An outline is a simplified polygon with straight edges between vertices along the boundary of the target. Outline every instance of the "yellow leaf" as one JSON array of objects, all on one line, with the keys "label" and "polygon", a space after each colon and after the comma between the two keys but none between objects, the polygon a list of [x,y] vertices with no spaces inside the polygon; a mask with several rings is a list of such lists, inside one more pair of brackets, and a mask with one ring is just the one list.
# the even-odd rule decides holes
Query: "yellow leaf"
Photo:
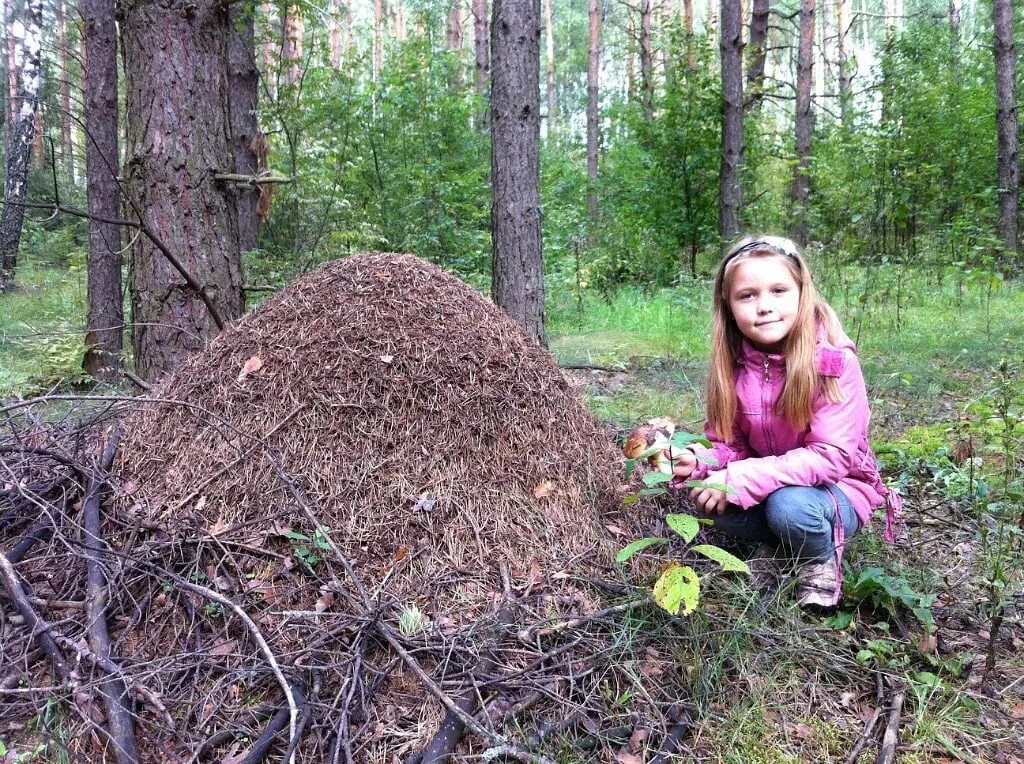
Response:
[{"label": "yellow leaf", "polygon": [[699,600],[699,580],[692,568],[672,563],[662,574],[653,587],[653,595],[656,603],[672,615],[676,615],[682,606],[681,615],[688,615],[694,610]]},{"label": "yellow leaf", "polygon": [[538,499],[548,496],[554,491],[554,484],[550,481],[544,481],[536,486],[533,491],[534,497]]}]

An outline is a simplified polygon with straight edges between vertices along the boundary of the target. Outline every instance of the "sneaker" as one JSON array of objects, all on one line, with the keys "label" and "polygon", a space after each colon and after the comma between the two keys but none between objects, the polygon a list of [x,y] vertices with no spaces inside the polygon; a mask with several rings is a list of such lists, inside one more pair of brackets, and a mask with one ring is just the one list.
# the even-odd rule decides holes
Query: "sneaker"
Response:
[{"label": "sneaker", "polygon": [[838,567],[837,560],[833,557],[826,561],[807,564],[801,567],[798,572],[796,596],[798,605],[803,608],[816,609],[830,609],[835,607],[841,599],[841,591],[839,583]]}]

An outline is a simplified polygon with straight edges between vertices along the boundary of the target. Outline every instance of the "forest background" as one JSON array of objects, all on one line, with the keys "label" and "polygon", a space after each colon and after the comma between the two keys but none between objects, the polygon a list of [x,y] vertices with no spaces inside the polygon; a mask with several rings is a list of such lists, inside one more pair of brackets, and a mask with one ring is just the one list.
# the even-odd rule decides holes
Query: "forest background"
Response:
[{"label": "forest background", "polygon": [[[604,422],[618,431],[658,414],[698,428],[708,345],[710,275],[724,245],[743,232],[780,232],[804,243],[821,287],[861,349],[875,416],[873,435],[889,479],[898,482],[913,508],[915,544],[911,551],[885,551],[864,533],[849,554],[859,572],[846,583],[849,608],[818,629],[783,608],[739,630],[732,619],[742,597],[710,593],[693,631],[711,635],[693,657],[686,678],[701,719],[692,747],[709,759],[741,761],[846,761],[868,720],[907,698],[902,740],[906,761],[1021,761],[1020,621],[1022,564],[1022,358],[1016,43],[1023,31],[1011,3],[950,0],[547,0],[523,4],[535,42],[539,226],[535,252],[544,277],[538,331]],[[138,335],[163,320],[140,316],[153,273],[182,287],[154,250],[157,238],[190,271],[205,279],[205,257],[229,228],[241,260],[229,286],[246,297],[224,314],[235,315],[324,262],[367,249],[415,253],[486,292],[500,251],[492,217],[491,13],[486,0],[229,4],[232,21],[188,48],[168,18],[224,11],[220,3],[152,3],[167,13],[139,20],[140,3],[120,3],[116,38],[114,3],[5,0],[5,208],[0,230],[0,396],[6,398],[144,387],[183,357]],[[181,138],[210,112],[223,135],[227,93],[214,95],[211,72],[224,64],[253,88],[234,162],[217,167],[197,150],[171,162],[187,185],[148,166],[144,134],[160,120],[166,144]],[[195,194],[223,195],[224,184],[236,184],[237,222],[144,230],[148,212],[175,221],[159,204]],[[205,40],[219,56],[195,59],[188,104],[151,78],[149,94],[139,86],[148,59],[197,52]],[[105,132],[89,114],[89,73],[102,56],[84,53],[83,36],[102,27],[109,75],[90,89],[114,117]],[[200,342],[218,331],[207,317],[193,326]],[[610,701],[628,715],[630,684]],[[719,696],[729,676],[749,677],[731,689],[727,704]],[[102,142],[108,158],[92,164],[87,149]],[[243,43],[241,58],[224,58],[234,43]],[[718,626],[734,635],[715,643]]]}]

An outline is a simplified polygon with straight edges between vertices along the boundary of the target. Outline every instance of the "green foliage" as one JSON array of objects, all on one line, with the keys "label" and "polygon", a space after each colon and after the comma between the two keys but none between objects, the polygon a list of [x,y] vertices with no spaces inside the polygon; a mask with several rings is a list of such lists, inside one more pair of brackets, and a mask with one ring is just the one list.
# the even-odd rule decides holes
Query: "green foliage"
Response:
[{"label": "green foliage", "polygon": [[853,581],[846,584],[845,592],[852,599],[895,616],[900,608],[904,608],[915,616],[929,635],[935,630],[935,623],[931,608],[935,600],[935,594],[923,594],[914,590],[903,576],[892,574],[879,567],[868,567],[860,572]]}]

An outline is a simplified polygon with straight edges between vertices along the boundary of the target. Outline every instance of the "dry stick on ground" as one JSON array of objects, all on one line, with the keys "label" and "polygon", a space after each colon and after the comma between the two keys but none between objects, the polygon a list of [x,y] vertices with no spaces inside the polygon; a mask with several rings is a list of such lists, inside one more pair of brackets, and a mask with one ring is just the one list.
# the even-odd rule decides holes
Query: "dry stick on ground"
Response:
[{"label": "dry stick on ground", "polygon": [[522,629],[518,633],[518,639],[528,645],[533,646],[535,638],[542,636],[549,636],[571,628],[576,628],[589,622],[601,619],[609,615],[627,611],[639,606],[649,601],[650,597],[645,595],[644,597],[632,600],[597,611],[591,614],[575,618],[546,627],[536,625]]},{"label": "dry stick on ground", "polygon": [[[373,621],[374,628],[389,644],[430,693],[467,728],[492,744],[487,755],[501,755],[531,764],[555,764],[547,757],[532,754],[511,743],[502,735],[485,727],[460,707],[446,694],[422,667],[415,657],[406,650],[391,628],[382,619],[378,618]],[[305,496],[278,461],[268,451],[267,458],[288,490],[315,527],[320,528],[324,538],[350,578],[360,597],[366,615],[372,615],[376,610],[365,586],[347,558],[333,540],[313,513]]]},{"label": "dry stick on ground", "polygon": [[[101,658],[109,659],[111,652],[110,638],[106,620],[106,604],[108,597],[105,574],[100,561],[104,546],[101,536],[101,498],[104,482],[100,475],[94,474],[88,478],[88,485],[83,506],[83,545],[86,551],[87,583],[86,609],[88,642],[93,652]],[[134,721],[128,704],[126,684],[115,676],[108,676],[100,681],[99,688],[107,714],[109,733],[114,744],[116,761],[120,764],[133,764],[140,760],[135,735]],[[102,455],[99,471],[106,474],[112,464],[120,436],[120,429],[115,429],[111,434]]]},{"label": "dry stick on ground", "polygon": [[674,758],[680,744],[693,727],[693,717],[689,710],[680,706],[673,706],[670,710],[669,714],[672,721],[672,726],[664,739],[657,755],[652,759],[651,764],[669,764]]},{"label": "dry stick on ground", "polygon": [[899,728],[906,689],[900,689],[894,694],[886,728],[883,737],[878,756],[875,764],[891,764],[895,759],[896,748],[899,740]]},{"label": "dry stick on ground", "polygon": [[876,689],[876,693],[875,708],[873,714],[848,755],[844,760],[843,764],[856,764],[858,758],[866,743],[870,740],[881,714],[884,700],[884,686],[882,672],[875,671]]}]

